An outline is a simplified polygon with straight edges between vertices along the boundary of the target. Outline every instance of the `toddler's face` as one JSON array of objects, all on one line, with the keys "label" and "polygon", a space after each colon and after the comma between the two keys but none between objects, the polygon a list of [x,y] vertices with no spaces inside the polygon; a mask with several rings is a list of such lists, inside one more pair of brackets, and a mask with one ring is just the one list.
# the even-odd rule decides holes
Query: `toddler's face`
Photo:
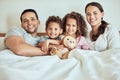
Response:
[{"label": "toddler's face", "polygon": [[48,28],[46,30],[47,35],[51,38],[53,39],[58,37],[62,32],[62,29],[61,29],[59,24],[55,22],[51,22],[48,24]]},{"label": "toddler's face", "polygon": [[76,33],[77,29],[77,24],[76,20],[72,18],[68,18],[66,22],[66,33],[70,35],[74,35]]}]

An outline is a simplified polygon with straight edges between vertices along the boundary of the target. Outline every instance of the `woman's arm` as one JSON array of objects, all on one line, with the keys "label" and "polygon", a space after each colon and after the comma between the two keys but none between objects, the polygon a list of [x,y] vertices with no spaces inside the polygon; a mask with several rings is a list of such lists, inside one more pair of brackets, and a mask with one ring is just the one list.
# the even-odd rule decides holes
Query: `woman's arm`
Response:
[{"label": "woman's arm", "polygon": [[109,29],[107,34],[107,38],[106,36],[108,43],[108,49],[116,48],[120,48],[120,35],[117,29],[113,28],[111,29]]}]

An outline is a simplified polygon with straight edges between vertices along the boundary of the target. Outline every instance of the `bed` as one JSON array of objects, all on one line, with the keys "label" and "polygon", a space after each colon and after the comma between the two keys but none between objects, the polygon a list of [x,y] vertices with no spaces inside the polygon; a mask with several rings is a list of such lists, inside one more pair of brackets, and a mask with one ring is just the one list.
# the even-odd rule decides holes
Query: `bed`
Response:
[{"label": "bed", "polygon": [[[3,42],[5,34],[6,33],[1,33],[0,36],[1,36],[0,39],[0,80],[120,80],[120,49],[113,49],[101,52],[86,50],[82,50],[76,49],[72,50],[69,54],[69,58],[67,59],[62,60],[57,56],[56,55],[52,56],[45,56],[27,57],[15,55],[12,51],[5,49],[7,50],[3,50]],[[45,35],[45,33],[39,33],[39,35]]]}]

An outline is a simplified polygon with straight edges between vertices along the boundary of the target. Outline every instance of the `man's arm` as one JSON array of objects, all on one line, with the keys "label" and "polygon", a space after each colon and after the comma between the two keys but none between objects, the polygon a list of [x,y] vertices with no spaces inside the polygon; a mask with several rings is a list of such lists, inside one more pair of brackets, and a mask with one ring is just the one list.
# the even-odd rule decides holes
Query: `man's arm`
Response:
[{"label": "man's arm", "polygon": [[32,45],[26,43],[22,37],[18,36],[12,36],[8,37],[5,41],[6,46],[12,51],[16,54],[18,55],[25,56],[33,56],[46,55],[47,53],[40,50],[40,48],[32,46]]}]

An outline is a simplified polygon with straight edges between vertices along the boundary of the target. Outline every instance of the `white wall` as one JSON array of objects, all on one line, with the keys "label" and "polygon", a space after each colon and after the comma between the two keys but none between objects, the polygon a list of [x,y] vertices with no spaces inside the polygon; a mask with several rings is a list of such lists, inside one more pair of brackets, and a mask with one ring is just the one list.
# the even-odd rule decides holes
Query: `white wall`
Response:
[{"label": "white wall", "polygon": [[[0,11],[1,9],[0,14],[0,33],[5,32],[9,31],[7,30],[14,26],[19,26],[20,24],[20,18],[19,20],[20,15],[23,10],[28,8],[32,8],[36,10],[39,16],[40,21],[41,19],[41,24],[39,28],[39,32],[44,32],[45,22],[48,17],[49,16],[53,15],[57,15],[61,17],[62,17],[67,13],[72,11],[76,11],[80,12],[84,17],[85,15],[84,10],[85,6],[88,2],[95,1],[93,0],[0,0]],[[120,30],[120,4],[119,6],[120,0],[94,0],[102,4],[103,8],[104,6],[105,15],[104,19],[108,22],[115,26],[116,27]]]}]

